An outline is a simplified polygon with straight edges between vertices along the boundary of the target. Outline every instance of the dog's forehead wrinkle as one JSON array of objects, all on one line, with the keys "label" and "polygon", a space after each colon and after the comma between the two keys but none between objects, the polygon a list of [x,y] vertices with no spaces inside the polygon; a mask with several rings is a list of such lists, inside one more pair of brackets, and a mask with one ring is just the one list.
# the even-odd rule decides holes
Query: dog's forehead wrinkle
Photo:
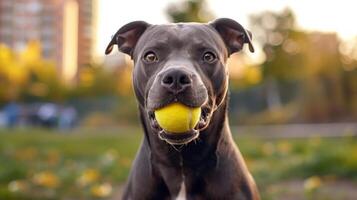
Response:
[{"label": "dog's forehead wrinkle", "polygon": [[156,25],[152,28],[146,32],[143,36],[143,38],[146,38],[139,41],[146,43],[142,45],[148,46],[153,43],[165,43],[167,44],[171,42],[175,43],[180,42],[184,42],[185,44],[189,44],[193,43],[197,44],[201,44],[209,42],[210,44],[217,43],[218,37],[212,37],[212,30],[204,25],[200,24],[190,23],[181,23],[179,24]]}]

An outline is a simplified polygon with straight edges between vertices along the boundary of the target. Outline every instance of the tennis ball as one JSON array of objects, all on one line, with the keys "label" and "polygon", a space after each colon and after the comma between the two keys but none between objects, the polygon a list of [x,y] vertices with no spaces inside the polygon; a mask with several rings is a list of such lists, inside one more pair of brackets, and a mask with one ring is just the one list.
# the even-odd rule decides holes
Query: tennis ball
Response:
[{"label": "tennis ball", "polygon": [[160,127],[167,131],[171,133],[181,133],[186,132],[191,129],[195,127],[199,120],[201,113],[201,109],[200,107],[194,108],[188,107],[180,103],[173,103],[166,106],[155,111],[155,117]]}]

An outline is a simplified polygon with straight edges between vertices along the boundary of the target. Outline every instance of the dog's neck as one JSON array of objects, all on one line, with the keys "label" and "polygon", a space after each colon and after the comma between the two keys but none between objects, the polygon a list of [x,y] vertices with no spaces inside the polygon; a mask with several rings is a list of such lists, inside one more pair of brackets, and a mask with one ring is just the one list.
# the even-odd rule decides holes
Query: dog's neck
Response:
[{"label": "dog's neck", "polygon": [[[200,132],[199,138],[187,144],[183,145],[177,145],[173,146],[160,139],[159,139],[157,131],[153,130],[150,125],[150,122],[148,118],[145,109],[139,105],[140,115],[140,119],[142,122],[145,135],[143,144],[149,149],[150,153],[150,157],[156,161],[154,162],[160,162],[167,165],[173,166],[177,166],[182,165],[182,161],[186,165],[191,165],[193,166],[203,162],[203,160],[210,160],[215,161],[215,153],[221,140],[225,135],[223,134],[230,134],[227,118],[227,111],[228,97],[225,97],[222,104],[215,110],[211,118],[211,121],[207,128],[206,128]],[[229,131],[225,131],[226,128]],[[226,135],[229,137],[231,135]]]}]

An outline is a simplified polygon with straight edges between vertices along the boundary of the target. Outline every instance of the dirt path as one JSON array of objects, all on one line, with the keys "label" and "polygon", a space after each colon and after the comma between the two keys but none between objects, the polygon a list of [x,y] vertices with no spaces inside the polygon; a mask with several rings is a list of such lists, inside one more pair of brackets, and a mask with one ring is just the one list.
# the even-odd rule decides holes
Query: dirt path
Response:
[{"label": "dirt path", "polygon": [[232,133],[241,136],[252,136],[272,138],[296,138],[317,137],[315,136],[322,137],[334,137],[353,136],[357,136],[357,123],[330,123],[328,124],[297,124],[275,125],[267,125],[261,126],[263,125],[247,126],[235,126],[231,127]]},{"label": "dirt path", "polygon": [[357,200],[357,184],[353,182],[349,181],[345,181],[339,180],[340,181],[323,182],[321,186],[313,193],[307,194],[304,189],[304,182],[300,180],[292,180],[294,181],[279,182],[281,183],[271,185],[267,188],[269,192],[275,194],[273,198],[275,200],[305,200],[311,199],[320,200]]}]

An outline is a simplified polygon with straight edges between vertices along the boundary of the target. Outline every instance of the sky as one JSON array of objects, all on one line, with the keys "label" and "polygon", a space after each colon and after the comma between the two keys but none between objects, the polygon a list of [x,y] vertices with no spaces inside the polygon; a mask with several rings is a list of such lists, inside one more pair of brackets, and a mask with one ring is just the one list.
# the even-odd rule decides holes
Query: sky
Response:
[{"label": "sky", "polygon": [[[266,10],[279,11],[289,6],[294,12],[296,16],[299,28],[310,31],[314,31],[337,32],[342,39],[349,39],[357,35],[357,27],[355,20],[357,19],[356,2],[351,0],[298,0],[271,0],[267,1],[261,0],[251,0],[247,1],[239,0],[207,0],[209,9],[213,12],[216,17],[228,17],[236,20],[244,26],[249,28],[249,16]],[[153,24],[168,23],[168,18],[165,13],[165,10],[170,3],[182,0],[99,0],[98,38],[97,53],[100,56],[104,55],[104,51],[107,44],[110,40],[112,35],[122,26],[134,20],[143,20]]]}]

